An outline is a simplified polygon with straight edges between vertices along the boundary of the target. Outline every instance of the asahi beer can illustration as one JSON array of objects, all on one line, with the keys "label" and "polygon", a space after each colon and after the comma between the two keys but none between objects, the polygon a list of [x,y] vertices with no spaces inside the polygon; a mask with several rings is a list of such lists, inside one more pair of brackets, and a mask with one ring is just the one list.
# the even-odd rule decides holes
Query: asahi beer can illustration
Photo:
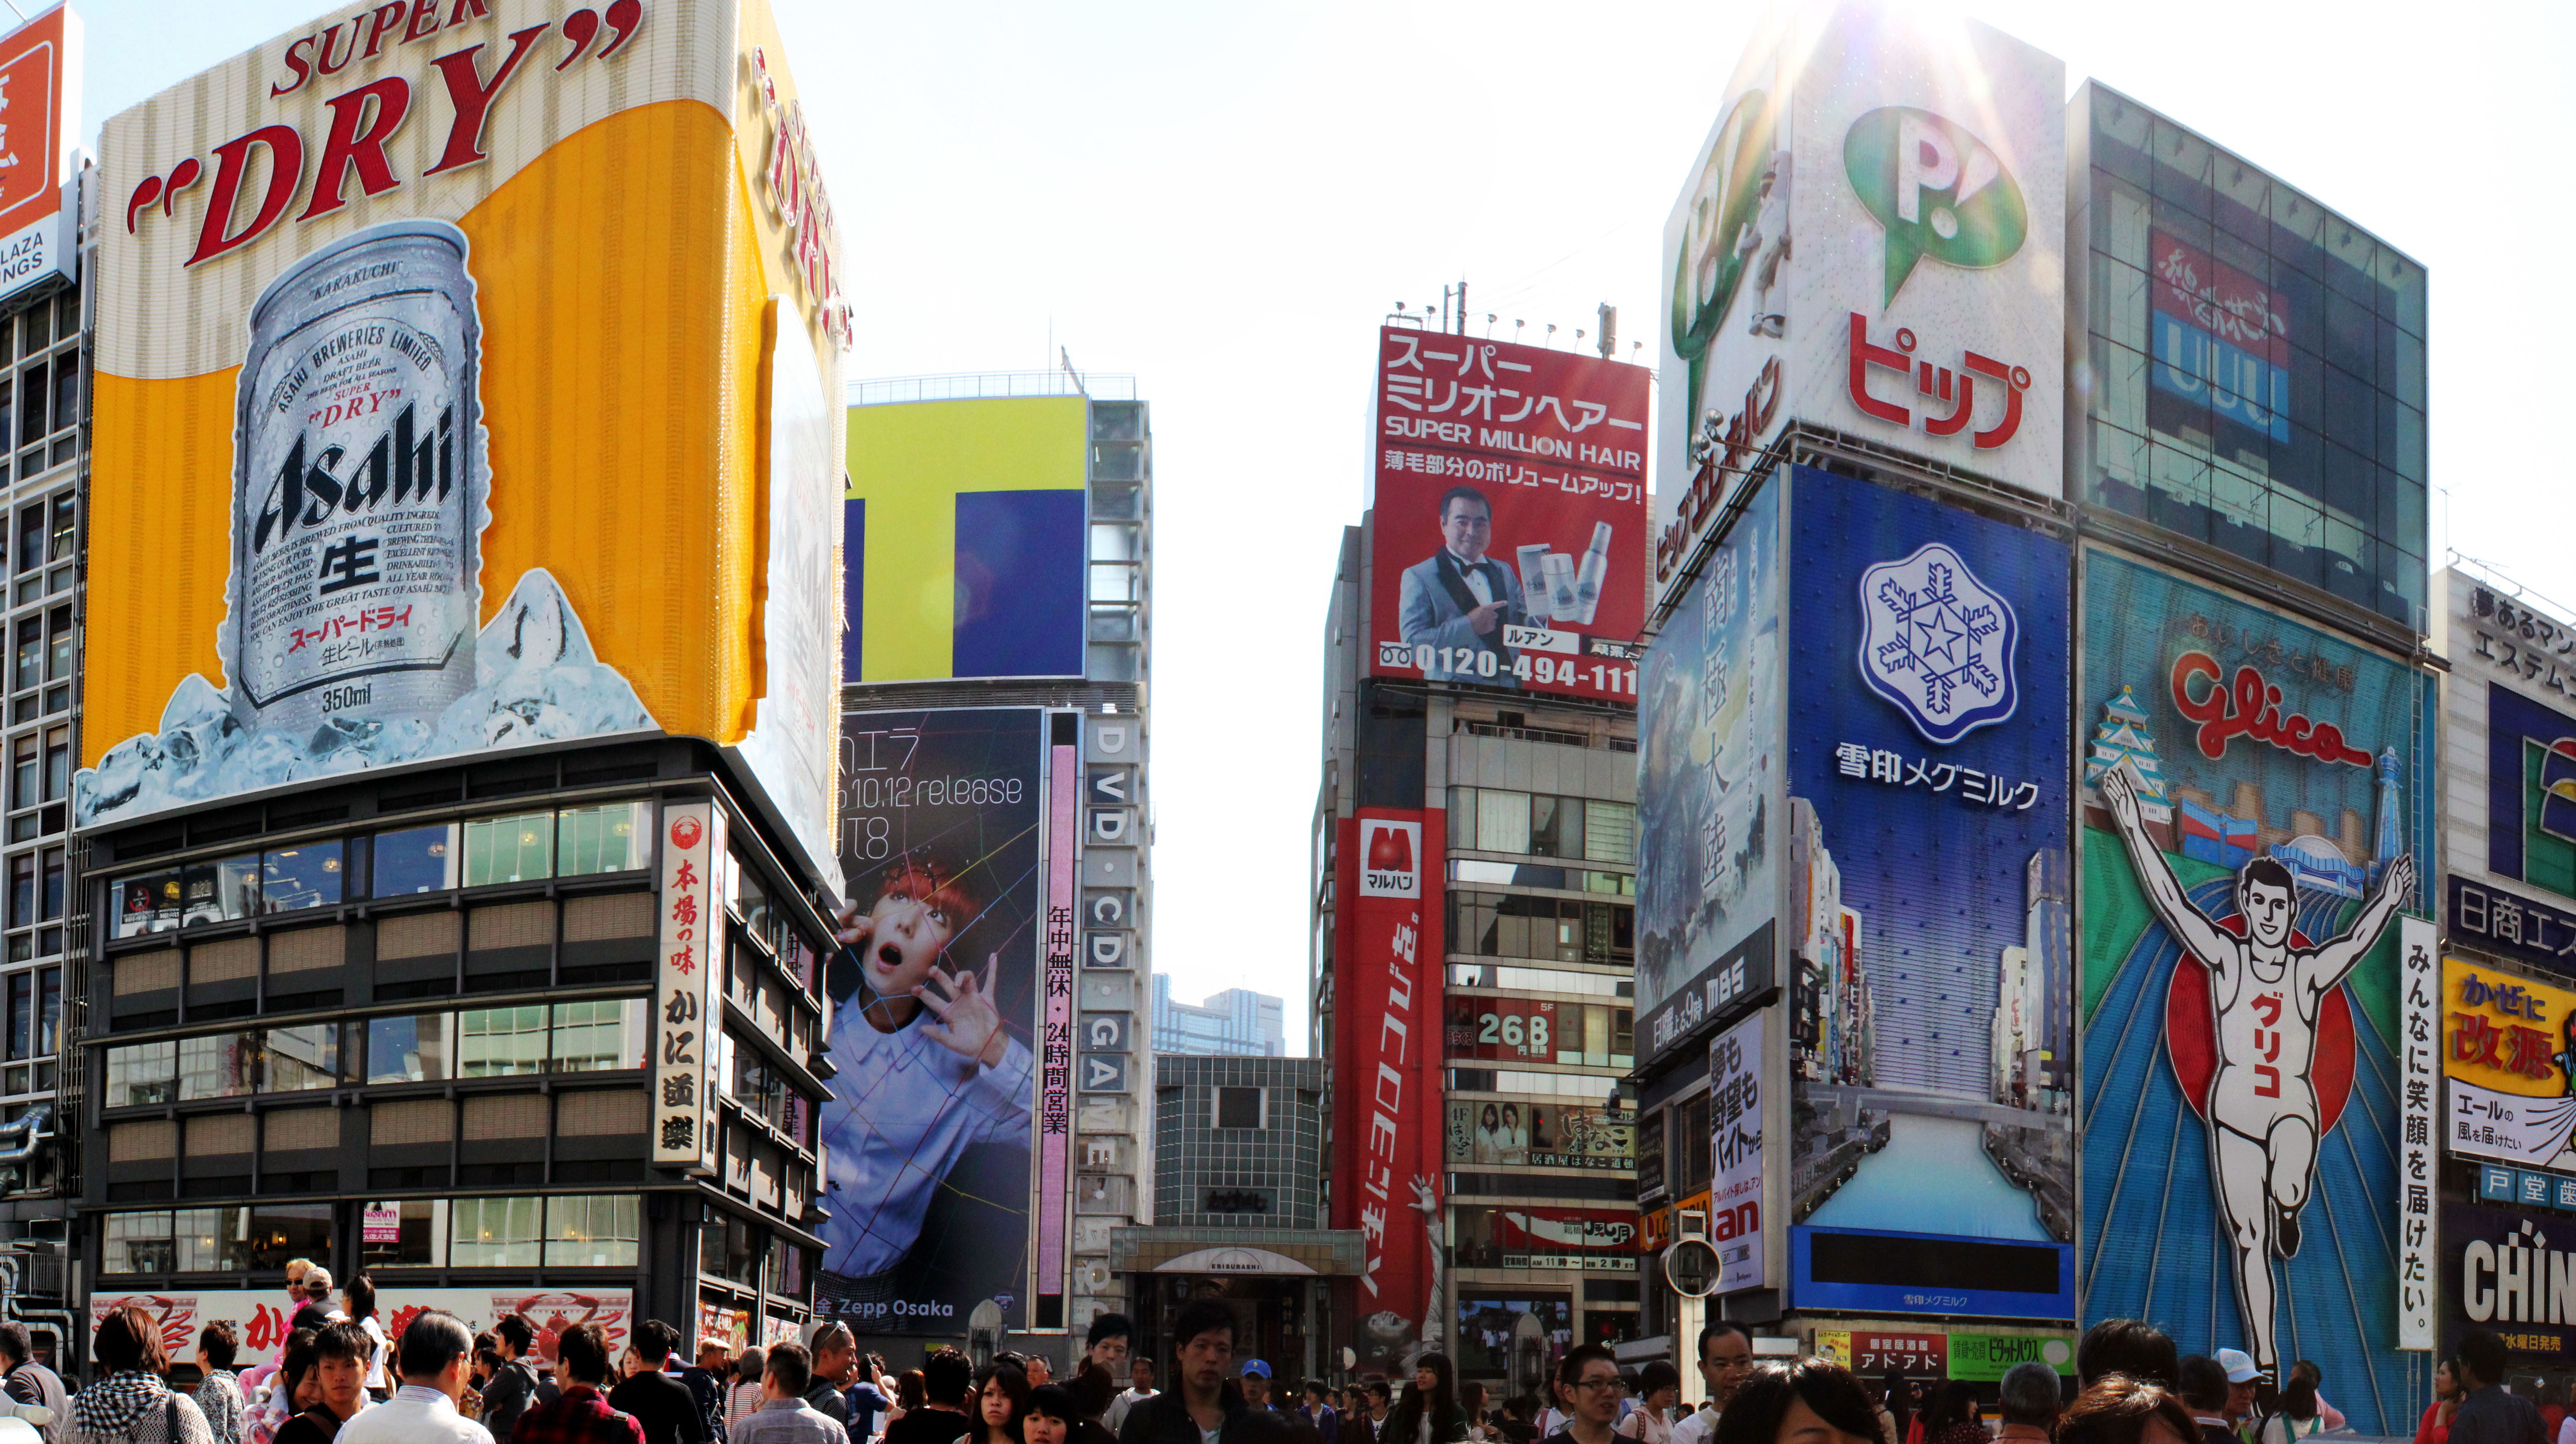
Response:
[{"label": "asahi beer can illustration", "polygon": [[361,230],[311,254],[272,282],[253,305],[249,352],[238,383],[230,611],[224,634],[234,710],[246,725],[284,732],[321,751],[339,742],[381,746],[383,731],[433,730],[442,712],[474,687],[481,531],[487,518],[487,478],[478,389],[480,332],[465,233],[444,221],[410,220]]}]

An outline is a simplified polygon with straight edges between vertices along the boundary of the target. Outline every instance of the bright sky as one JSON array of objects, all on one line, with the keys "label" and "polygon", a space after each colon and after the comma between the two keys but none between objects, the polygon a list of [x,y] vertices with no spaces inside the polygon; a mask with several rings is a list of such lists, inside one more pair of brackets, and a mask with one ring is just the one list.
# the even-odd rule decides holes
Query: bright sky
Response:
[{"label": "bright sky", "polygon": [[[1156,961],[1183,1000],[1238,986],[1286,997],[1292,1051],[1304,1051],[1309,826],[1318,779],[1321,624],[1339,528],[1359,519],[1372,330],[1398,301],[1418,307],[1464,276],[1473,313],[1569,348],[1604,300],[1620,307],[1621,342],[1650,339],[1661,227],[1749,29],[1753,5],[1457,3],[1339,0],[1285,6],[776,0],[842,229],[859,331],[850,377],[1039,368],[1063,345],[1082,369],[1137,375],[1157,432]],[[2147,7],[1975,0],[1965,10],[2062,57],[2070,86],[2094,76],[2216,139],[2405,250],[2430,268],[2433,554],[2453,545],[2576,612],[2576,491],[2546,473],[2555,450],[2512,440],[2571,409],[2559,288],[2576,198],[2549,157],[2576,132],[2576,7],[2461,4],[2430,25],[2417,4],[2167,0]],[[77,0],[88,29],[84,127],[312,16],[310,0]]]}]

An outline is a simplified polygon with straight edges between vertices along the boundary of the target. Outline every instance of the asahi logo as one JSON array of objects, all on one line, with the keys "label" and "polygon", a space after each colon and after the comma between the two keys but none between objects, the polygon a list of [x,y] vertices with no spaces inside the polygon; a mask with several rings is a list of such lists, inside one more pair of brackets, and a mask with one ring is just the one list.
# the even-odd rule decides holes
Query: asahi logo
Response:
[{"label": "asahi logo", "polygon": [[331,444],[308,459],[306,434],[298,434],[271,483],[255,522],[252,549],[255,554],[265,550],[273,540],[283,544],[295,527],[318,528],[330,521],[336,510],[361,515],[389,501],[392,505],[445,503],[454,487],[454,408],[443,408],[430,435],[418,435],[414,404],[405,404],[388,429],[377,436],[359,461],[344,474],[339,469],[353,449]]},{"label": "asahi logo", "polygon": [[1420,896],[1420,823],[1364,818],[1360,824],[1362,832],[1362,867],[1360,877],[1360,895],[1364,897],[1414,898]]}]

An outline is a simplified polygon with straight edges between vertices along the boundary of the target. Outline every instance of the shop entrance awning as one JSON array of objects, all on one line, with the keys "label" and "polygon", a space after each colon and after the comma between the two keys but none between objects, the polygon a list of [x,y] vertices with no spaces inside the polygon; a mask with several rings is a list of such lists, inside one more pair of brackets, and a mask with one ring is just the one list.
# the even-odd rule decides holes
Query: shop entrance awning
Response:
[{"label": "shop entrance awning", "polygon": [[1196,1275],[1242,1275],[1279,1277],[1358,1276],[1365,1269],[1365,1243],[1357,1230],[1286,1230],[1189,1227],[1128,1227],[1111,1231],[1111,1266],[1114,1271]]}]

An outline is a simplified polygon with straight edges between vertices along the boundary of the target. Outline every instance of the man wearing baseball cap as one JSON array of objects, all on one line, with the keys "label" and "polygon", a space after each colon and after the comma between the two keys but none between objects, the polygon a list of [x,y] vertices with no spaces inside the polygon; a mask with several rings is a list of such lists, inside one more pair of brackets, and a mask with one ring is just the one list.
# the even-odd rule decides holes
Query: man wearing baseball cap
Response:
[{"label": "man wearing baseball cap", "polygon": [[2223,1348],[2216,1351],[2214,1358],[2224,1371],[2229,1385],[2225,1413],[2229,1425],[2242,1437],[2249,1437],[2249,1430],[2260,1429],[2256,1417],[2257,1397],[2265,1378],[2249,1354],[2239,1349]]},{"label": "man wearing baseball cap", "polygon": [[1281,1412],[1270,1398],[1272,1371],[1265,1361],[1256,1358],[1247,1361],[1242,1370],[1240,1383],[1247,1407],[1255,1412],[1275,1415]]}]

